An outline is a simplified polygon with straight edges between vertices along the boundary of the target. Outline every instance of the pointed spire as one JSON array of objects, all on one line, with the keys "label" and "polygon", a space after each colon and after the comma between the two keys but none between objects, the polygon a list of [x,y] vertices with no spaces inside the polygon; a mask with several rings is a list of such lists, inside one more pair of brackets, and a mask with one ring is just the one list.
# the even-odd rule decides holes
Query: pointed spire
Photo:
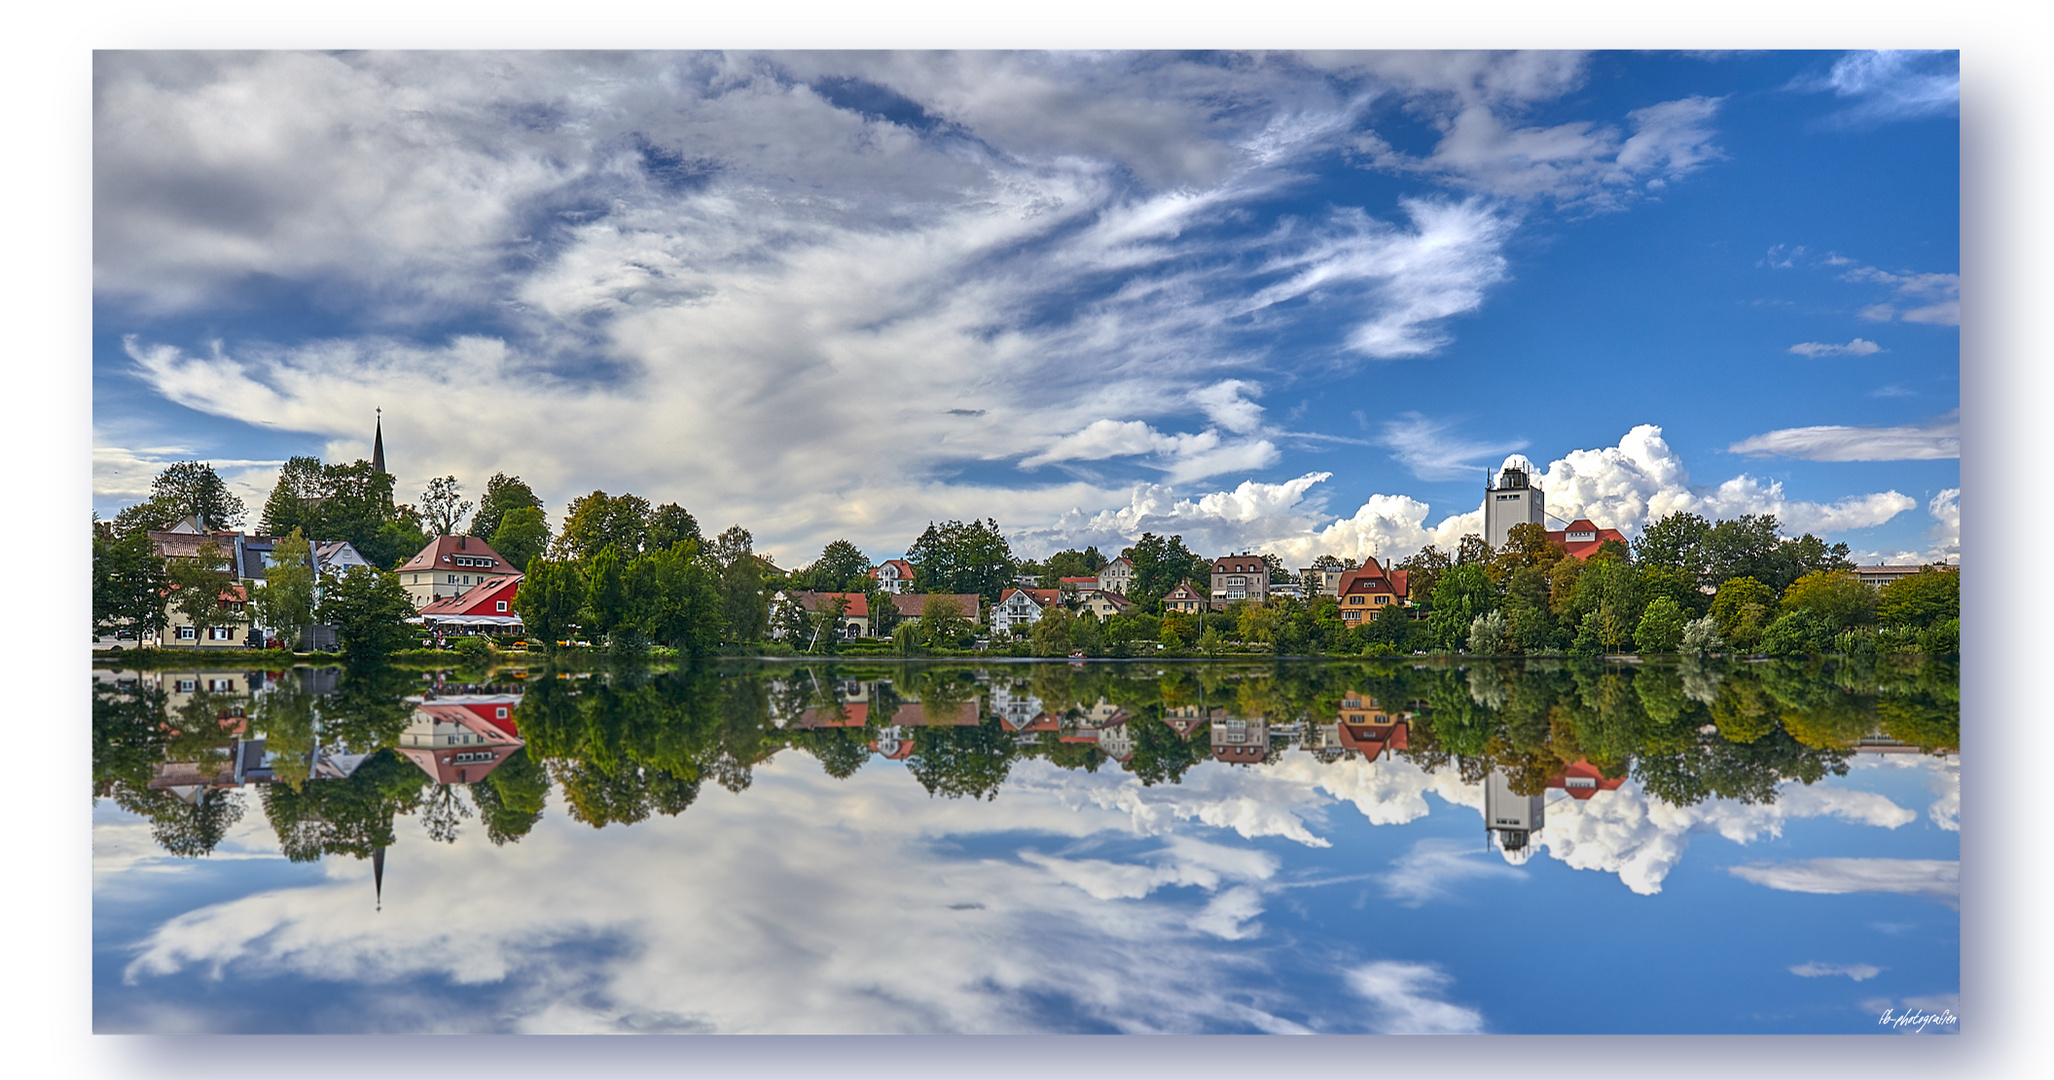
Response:
[{"label": "pointed spire", "polygon": [[385,848],[381,845],[373,852],[374,886],[377,910],[382,911],[382,881],[384,862]]},{"label": "pointed spire", "polygon": [[382,474],[386,472],[382,439],[382,408],[378,408],[377,412],[376,431],[374,435],[374,444],[371,461],[374,474]]}]

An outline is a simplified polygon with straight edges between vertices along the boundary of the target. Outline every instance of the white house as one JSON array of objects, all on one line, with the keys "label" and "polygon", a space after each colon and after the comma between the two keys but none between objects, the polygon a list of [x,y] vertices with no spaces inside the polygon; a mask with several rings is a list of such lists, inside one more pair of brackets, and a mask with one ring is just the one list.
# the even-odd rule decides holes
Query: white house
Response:
[{"label": "white house", "polygon": [[1115,593],[1123,597],[1130,595],[1134,577],[1134,567],[1130,559],[1123,556],[1114,559],[1099,570],[1097,588],[1102,591]]},{"label": "white house", "polygon": [[914,570],[910,563],[902,559],[888,560],[869,571],[869,576],[878,581],[881,589],[886,593],[899,594],[909,591],[913,587]]},{"label": "white house", "polygon": [[1015,588],[1004,591],[998,604],[993,607],[991,617],[993,634],[1012,632],[1017,627],[1031,626],[1039,621],[1046,610],[1060,603],[1059,590]]}]

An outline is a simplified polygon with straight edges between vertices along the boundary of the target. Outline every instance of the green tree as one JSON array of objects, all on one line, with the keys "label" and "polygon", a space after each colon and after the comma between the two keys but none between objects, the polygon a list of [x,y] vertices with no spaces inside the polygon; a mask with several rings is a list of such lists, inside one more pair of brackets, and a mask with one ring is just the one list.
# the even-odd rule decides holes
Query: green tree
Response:
[{"label": "green tree", "polygon": [[1460,539],[1454,561],[1457,566],[1475,565],[1487,567],[1494,561],[1495,549],[1478,534],[1467,534]]},{"label": "green tree", "polygon": [[868,580],[869,588],[866,592],[866,605],[870,613],[870,632],[873,637],[889,639],[893,637],[901,618],[892,594],[886,591],[874,580]]},{"label": "green tree", "polygon": [[1928,567],[1917,574],[1900,578],[1885,585],[1880,591],[1876,605],[1876,618],[1886,626],[1926,628],[1960,617],[1960,581],[1958,569],[1946,567]]},{"label": "green tree", "polygon": [[1503,582],[1524,569],[1545,569],[1561,559],[1567,551],[1562,545],[1551,540],[1544,525],[1536,523],[1525,523],[1511,527],[1504,547],[1495,552],[1491,573],[1493,580]]},{"label": "green tree", "polygon": [[1073,631],[1079,620],[1075,614],[1062,606],[1053,606],[1032,625],[1030,636],[1036,655],[1045,657],[1069,655],[1073,644]]},{"label": "green tree", "polygon": [[1191,580],[1202,595],[1209,593],[1209,563],[1185,548],[1181,534],[1164,538],[1154,533],[1145,533],[1132,545],[1121,552],[1134,566],[1134,576],[1130,597],[1146,608],[1152,608],[1182,581]]},{"label": "green tree", "polygon": [[914,749],[907,761],[907,768],[931,796],[992,800],[1003,783],[1017,748],[1015,742],[995,718],[987,718],[977,725],[927,725],[914,731]]},{"label": "green tree", "polygon": [[1762,633],[1776,614],[1776,598],[1774,592],[1761,582],[1751,577],[1727,579],[1721,583],[1711,605],[1710,614],[1716,620],[1720,636],[1739,650],[1751,652],[1759,642]]},{"label": "green tree", "polygon": [[323,464],[317,456],[295,456],[288,459],[282,467],[277,481],[263,508],[259,527],[264,535],[280,538],[297,528],[304,532],[309,523],[308,510],[323,494]]},{"label": "green tree", "polygon": [[919,625],[922,640],[930,647],[959,647],[972,633],[974,628],[952,599],[939,595],[931,595],[924,602]]},{"label": "green tree", "polygon": [[1505,579],[1502,609],[1506,617],[1512,645],[1520,651],[1531,653],[1554,647],[1557,622],[1551,609],[1548,573],[1551,565],[1529,564],[1514,571]]},{"label": "green tree", "polygon": [[1818,616],[1807,609],[1793,609],[1780,614],[1762,631],[1758,648],[1761,653],[1768,656],[1787,657],[1824,653],[1827,649],[1832,629]]},{"label": "green tree", "polygon": [[649,550],[667,549],[688,541],[703,548],[703,538],[697,521],[684,507],[674,503],[665,503],[650,512],[645,542]]},{"label": "green tree", "polygon": [[420,512],[427,531],[431,536],[454,535],[462,518],[471,511],[473,504],[461,498],[461,487],[454,474],[431,480],[421,496]]},{"label": "green tree", "polygon": [[1440,575],[1431,595],[1431,611],[1428,618],[1440,648],[1458,650],[1466,641],[1471,623],[1477,616],[1497,608],[1497,592],[1480,561],[1457,564]]},{"label": "green tree", "polygon": [[1685,624],[1679,648],[1686,655],[1700,657],[1723,650],[1724,643],[1719,633],[1717,619],[1708,614]]},{"label": "green tree", "polygon": [[1642,565],[1679,571],[1687,575],[1692,584],[1715,584],[1706,580],[1707,568],[1705,541],[1712,528],[1710,523],[1695,513],[1674,512],[1647,526],[1632,544],[1634,560]]},{"label": "green tree", "polygon": [[[146,529],[162,528],[188,513],[198,515],[209,529],[234,529],[242,523],[246,510],[243,501],[231,492],[210,463],[189,461],[170,464],[153,479],[150,497],[144,510],[131,520]],[[129,510],[116,518],[118,524]]]},{"label": "green tree", "polygon": [[646,500],[633,494],[615,496],[596,490],[590,494],[573,500],[552,549],[553,557],[587,563],[607,546],[612,545],[624,556],[631,557],[642,552],[646,545],[650,507]]},{"label": "green tree", "polygon": [[541,508],[531,506],[520,506],[509,509],[500,517],[498,526],[492,535],[486,538],[489,546],[512,566],[525,566],[531,558],[544,553],[549,541],[548,527]]},{"label": "green tree", "polygon": [[586,591],[579,621],[595,638],[610,634],[622,626],[628,615],[628,595],[620,551],[609,543],[592,560],[586,572]]},{"label": "green tree", "polygon": [[275,541],[271,563],[265,570],[265,583],[252,591],[251,600],[261,624],[280,639],[287,649],[299,648],[301,635],[314,621],[315,589],[315,570],[311,546],[296,526],[289,534]]},{"label": "green tree", "polygon": [[828,543],[808,571],[812,588],[819,591],[840,592],[844,591],[861,592],[871,583],[867,573],[871,564],[862,551],[844,538]]},{"label": "green tree", "polygon": [[547,649],[554,651],[560,642],[570,639],[577,629],[578,614],[587,591],[576,563],[546,559],[539,555],[531,558],[512,606],[522,620],[524,629],[531,638],[541,640]]},{"label": "green tree", "polygon": [[95,635],[107,635],[122,631],[134,632],[139,644],[166,626],[165,595],[171,584],[164,560],[156,554],[154,544],[144,532],[139,531],[114,536],[95,523],[93,538],[93,615]]},{"label": "green tree", "polygon": [[711,558],[719,568],[719,589],[721,597],[721,622],[728,641],[739,644],[761,641],[768,629],[768,595],[764,589],[761,562],[753,553],[753,539],[749,531],[735,524],[715,538],[710,550]]},{"label": "green tree", "polygon": [[1634,633],[1634,647],[1641,654],[1676,652],[1683,640],[1687,615],[1681,606],[1668,596],[1659,596],[1647,604]]},{"label": "green tree", "polygon": [[1016,575],[1017,561],[993,518],[980,522],[947,521],[938,525],[931,523],[907,552],[907,560],[915,567],[917,584],[923,592],[964,594],[975,593],[994,604]]},{"label": "green tree", "polygon": [[[527,484],[518,477],[510,477],[503,473],[495,473],[487,483],[468,533],[484,539],[504,555],[504,549],[499,548],[494,538],[508,513],[516,509],[534,509],[539,513],[543,508],[543,502]],[[515,561],[515,565],[526,565],[524,560]]]},{"label": "green tree", "polygon": [[237,621],[227,606],[226,596],[234,584],[233,576],[227,568],[229,560],[211,540],[199,545],[195,557],[172,560],[168,570],[173,608],[195,629],[195,649],[211,628],[230,624]]},{"label": "green tree", "polygon": [[685,654],[700,656],[711,653],[721,638],[720,597],[712,570],[698,554],[696,543],[688,540],[641,556],[630,565],[629,590],[636,621],[651,639],[671,646]]},{"label": "green tree", "polygon": [[1428,545],[1397,564],[1397,568],[1405,570],[1408,576],[1408,591],[1413,598],[1430,598],[1442,575],[1453,565],[1448,556],[1432,545]]},{"label": "green tree", "polygon": [[321,622],[336,626],[340,647],[351,664],[375,666],[418,639],[419,631],[405,622],[416,613],[409,596],[396,574],[365,567],[352,567],[325,585],[317,614]]},{"label": "green tree", "polygon": [[1806,574],[1791,583],[1781,598],[1780,606],[1783,611],[1807,611],[1833,632],[1873,622],[1877,596],[1876,591],[1860,581],[1849,571],[1817,570]]}]

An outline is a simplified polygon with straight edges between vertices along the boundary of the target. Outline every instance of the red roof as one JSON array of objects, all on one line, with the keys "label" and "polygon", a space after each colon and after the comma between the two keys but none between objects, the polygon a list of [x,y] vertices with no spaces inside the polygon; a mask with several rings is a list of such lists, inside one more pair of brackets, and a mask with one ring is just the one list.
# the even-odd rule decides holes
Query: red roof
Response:
[{"label": "red roof", "polygon": [[[1563,545],[1569,555],[1581,559],[1588,559],[1608,540],[1626,541],[1624,535],[1616,529],[1600,528],[1586,518],[1579,518],[1569,524],[1566,529],[1549,531],[1547,535],[1550,541]],[[1571,533],[1590,534],[1594,538],[1572,541],[1568,538]]]},{"label": "red roof", "polygon": [[926,604],[930,597],[953,601],[959,613],[973,622],[977,617],[979,595],[975,594],[932,594],[904,593],[891,595],[891,600],[902,618],[920,618],[924,613]]},{"label": "red roof", "polygon": [[415,706],[417,721],[423,713],[434,725],[461,729],[457,739],[444,734],[432,740],[430,745],[399,747],[399,751],[439,783],[474,783],[482,779],[524,744],[521,739],[463,705],[426,703]]},{"label": "red roof", "polygon": [[1192,588],[1188,582],[1181,582],[1165,596],[1165,600],[1195,600],[1204,601],[1206,597]]},{"label": "red roof", "polygon": [[868,571],[870,578],[880,578],[880,572],[886,565],[895,568],[899,579],[908,580],[914,578],[914,570],[910,563],[902,559],[886,560],[886,561]]},{"label": "red roof", "polygon": [[1045,608],[1060,602],[1060,589],[1010,588],[1003,591],[999,603],[1003,603],[1012,595],[1018,593],[1026,595],[1040,606]]},{"label": "red roof", "polygon": [[[516,573],[491,576],[461,593],[433,601],[421,610],[422,617],[470,615],[512,615],[519,584],[524,575]],[[498,600],[507,603],[506,610],[498,610]]]},{"label": "red roof", "polygon": [[1223,557],[1214,561],[1211,568],[1213,573],[1266,573],[1269,568],[1265,560],[1257,556],[1240,555]]},{"label": "red roof", "polygon": [[1409,724],[1401,719],[1389,724],[1378,724],[1351,722],[1342,722],[1337,725],[1341,744],[1345,748],[1361,752],[1366,759],[1373,762],[1387,749],[1406,749]]},{"label": "red roof", "polygon": [[1096,583],[1099,578],[1095,575],[1090,576],[1074,577],[1063,577],[1059,578],[1059,584],[1071,584]]},{"label": "red roof", "polygon": [[843,617],[868,618],[869,612],[866,594],[851,592],[820,592],[806,591],[798,594],[800,604],[806,611],[816,613],[830,610],[836,597],[845,600]]},{"label": "red roof", "polygon": [[[455,569],[460,565],[467,570],[480,570],[489,574],[520,573],[522,568],[515,567],[490,547],[482,538],[458,535],[443,535],[436,538],[398,569],[406,571]],[[467,559],[480,559],[491,560],[487,565],[459,564],[454,561],[459,555]]]},{"label": "red roof", "polygon": [[1549,779],[1547,787],[1564,790],[1575,799],[1586,800],[1601,790],[1615,790],[1624,784],[1624,777],[1606,778],[1596,766],[1582,759],[1565,766],[1564,771]]}]

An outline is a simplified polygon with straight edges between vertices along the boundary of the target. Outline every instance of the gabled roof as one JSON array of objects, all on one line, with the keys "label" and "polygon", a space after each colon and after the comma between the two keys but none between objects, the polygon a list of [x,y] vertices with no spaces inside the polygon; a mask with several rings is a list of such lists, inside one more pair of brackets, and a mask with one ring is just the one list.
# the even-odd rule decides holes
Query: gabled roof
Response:
[{"label": "gabled roof", "polygon": [[1131,570],[1133,565],[1130,559],[1124,556],[1114,558],[1101,569],[1101,573],[1114,567],[1124,565],[1127,569]]},{"label": "gabled roof", "polygon": [[1180,583],[1165,596],[1164,600],[1197,600],[1202,601],[1208,599],[1205,595],[1195,590],[1188,581]]},{"label": "gabled roof", "polygon": [[1261,556],[1245,555],[1224,556],[1212,561],[1211,573],[1267,573],[1269,568],[1267,563]]},{"label": "gabled roof", "polygon": [[467,571],[491,573],[519,573],[521,568],[515,567],[480,538],[458,535],[442,535],[432,540],[419,552],[400,567],[399,571],[456,570],[455,557],[460,555],[472,559],[491,559],[492,565],[462,567]]},{"label": "gabled roof", "polygon": [[953,601],[959,613],[967,619],[976,620],[979,598],[979,594],[936,594],[902,593],[892,594],[890,598],[902,618],[919,618],[924,614],[927,601],[931,598]]},{"label": "gabled roof", "polygon": [[1019,588],[1008,588],[1003,591],[999,601],[1002,605],[1015,595],[1023,595],[1040,607],[1045,608],[1060,602],[1059,589]]},{"label": "gabled roof", "polygon": [[872,568],[869,572],[870,578],[879,578],[881,569],[888,566],[896,570],[896,576],[905,579],[911,579],[914,575],[914,569],[908,561],[901,559],[886,560],[878,566]]},{"label": "gabled roof", "polygon": [[834,600],[838,598],[845,600],[842,618],[868,618],[870,613],[866,594],[851,592],[823,592],[805,591],[797,594],[798,601],[807,612],[816,613],[831,610]]},{"label": "gabled roof", "polygon": [[[1570,556],[1581,559],[1588,559],[1607,541],[1613,540],[1625,542],[1625,538],[1619,530],[1599,527],[1586,518],[1579,518],[1562,530],[1552,530],[1547,533],[1549,540],[1562,545]],[[1572,532],[1582,534],[1594,534],[1594,539],[1570,541],[1567,536]]]},{"label": "gabled roof", "polygon": [[419,614],[426,616],[486,614],[507,614],[497,610],[496,601],[502,599],[509,601],[509,612],[524,575],[516,573],[490,576],[459,594],[438,599],[423,608]]}]

